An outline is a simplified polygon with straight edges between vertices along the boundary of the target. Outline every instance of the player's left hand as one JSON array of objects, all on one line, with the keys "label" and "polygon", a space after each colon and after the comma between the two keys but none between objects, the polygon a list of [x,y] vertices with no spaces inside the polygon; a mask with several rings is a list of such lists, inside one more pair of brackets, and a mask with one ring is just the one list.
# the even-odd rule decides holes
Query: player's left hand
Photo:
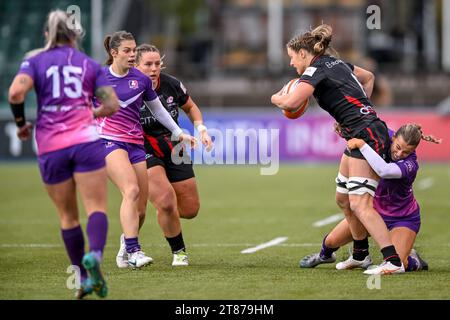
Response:
[{"label": "player's left hand", "polygon": [[211,138],[207,132],[206,130],[201,132],[201,136],[200,136],[202,144],[206,147],[206,151],[211,151],[213,147],[214,146]]},{"label": "player's left hand", "polygon": [[355,138],[353,138],[347,141],[347,145],[348,149],[353,150],[351,149],[361,148],[365,143],[365,141],[361,139]]}]

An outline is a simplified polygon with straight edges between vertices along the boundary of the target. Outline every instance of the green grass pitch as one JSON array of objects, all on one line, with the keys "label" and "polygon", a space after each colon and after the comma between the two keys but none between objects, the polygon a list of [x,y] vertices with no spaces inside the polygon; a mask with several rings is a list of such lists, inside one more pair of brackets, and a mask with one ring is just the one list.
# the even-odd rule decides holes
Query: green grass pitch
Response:
[{"label": "green grass pitch", "polygon": [[[382,277],[380,289],[369,290],[366,285],[367,276],[363,275],[361,270],[336,271],[333,264],[320,266],[314,269],[300,269],[297,264],[300,258],[319,249],[322,238],[335,224],[331,224],[317,228],[312,226],[314,222],[339,212],[334,199],[337,164],[319,166],[301,165],[283,165],[275,176],[260,176],[258,166],[196,166],[196,172],[201,198],[201,211],[196,219],[182,221],[184,238],[187,245],[191,266],[184,268],[172,268],[170,250],[156,222],[154,210],[149,203],[146,223],[141,231],[140,240],[146,253],[154,258],[154,264],[141,270],[123,270],[115,267],[115,256],[118,248],[120,231],[118,212],[120,197],[116,187],[109,185],[109,232],[103,268],[109,287],[109,299],[296,299],[450,299],[450,196],[450,166],[423,163],[416,181],[415,193],[422,209],[422,228],[415,247],[430,264],[430,271]],[[73,299],[73,291],[66,288],[68,260],[60,234],[56,212],[42,185],[36,164],[4,164],[0,164],[0,299]],[[242,250],[271,240],[278,237],[289,237],[284,243],[249,254],[241,254]],[[371,240],[371,252],[376,262],[382,258]],[[337,252],[338,261],[347,257],[347,247]],[[82,211],[82,224],[85,229],[86,219]],[[87,299],[98,299],[92,295]]]}]

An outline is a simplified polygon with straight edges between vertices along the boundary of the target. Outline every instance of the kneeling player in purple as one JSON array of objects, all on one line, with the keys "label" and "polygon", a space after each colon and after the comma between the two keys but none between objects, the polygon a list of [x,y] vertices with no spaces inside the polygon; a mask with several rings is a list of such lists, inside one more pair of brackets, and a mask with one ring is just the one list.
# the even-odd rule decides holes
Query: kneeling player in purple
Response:
[{"label": "kneeling player in purple", "polygon": [[[39,169],[47,191],[57,209],[60,218],[61,232],[71,264],[79,268],[81,284],[77,294],[78,299],[94,291],[99,297],[107,296],[107,286],[100,270],[100,265],[107,237],[108,223],[106,214],[107,200],[107,179],[104,156],[98,151],[101,145],[96,129],[94,117],[109,116],[116,112],[119,107],[117,96],[102,72],[99,64],[76,49],[80,34],[69,27],[70,19],[61,9],[49,13],[45,34],[47,43],[43,49],[35,50],[24,61],[9,90],[9,99],[18,129],[17,133],[20,139],[25,140],[31,138],[31,123],[25,121],[24,104],[26,95],[34,86],[37,96],[36,142],[37,140]],[[77,189],[80,195],[88,217],[87,232],[91,252],[85,254],[83,233],[80,226],[77,202]],[[102,104],[94,110],[91,102],[94,93]]]},{"label": "kneeling player in purple", "polygon": [[[347,143],[349,149],[358,148],[378,175],[382,178],[376,191],[373,206],[383,219],[389,230],[392,241],[407,271],[428,270],[428,265],[413,248],[415,240],[420,228],[420,208],[414,196],[412,186],[419,168],[415,150],[422,139],[439,144],[441,141],[431,136],[424,136],[420,126],[416,124],[405,124],[395,134],[390,130],[390,135],[392,140],[390,148],[390,157],[393,162],[387,163],[369,146],[361,139],[350,139]],[[303,258],[300,262],[300,268],[312,268],[320,264],[334,262],[336,258],[334,251],[353,240],[347,222],[344,218],[330,233],[325,236],[320,253],[311,254]],[[368,240],[366,239],[354,242],[353,254],[347,260],[336,264],[338,270],[359,268],[367,269],[372,263],[368,249]],[[371,275],[370,269],[364,272]]]}]

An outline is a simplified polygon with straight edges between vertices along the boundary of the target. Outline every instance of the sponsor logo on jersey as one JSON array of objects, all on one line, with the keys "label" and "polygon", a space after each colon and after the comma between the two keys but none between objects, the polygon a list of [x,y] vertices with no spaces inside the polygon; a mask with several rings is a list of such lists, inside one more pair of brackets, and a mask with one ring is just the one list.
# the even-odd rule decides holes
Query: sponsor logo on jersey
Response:
[{"label": "sponsor logo on jersey", "polygon": [[172,103],[174,99],[173,96],[169,96],[166,100],[166,101],[168,104]]},{"label": "sponsor logo on jersey", "polygon": [[308,67],[302,75],[306,75],[312,77],[315,72],[318,69],[314,67]]},{"label": "sponsor logo on jersey", "polygon": [[329,68],[331,68],[338,64],[343,63],[343,61],[341,60],[337,60],[330,62],[326,62],[325,65]]},{"label": "sponsor logo on jersey", "polygon": [[30,64],[29,61],[23,61],[21,64],[20,68],[24,68],[29,67]]},{"label": "sponsor logo on jersey", "polygon": [[132,89],[137,89],[139,85],[138,86],[138,81],[136,80],[129,80],[129,88]]},{"label": "sponsor logo on jersey", "polygon": [[408,172],[412,172],[413,170],[413,165],[410,161],[406,161],[405,164]]},{"label": "sponsor logo on jersey", "polygon": [[110,141],[106,142],[105,146],[106,148],[110,148],[114,146],[114,143]]}]

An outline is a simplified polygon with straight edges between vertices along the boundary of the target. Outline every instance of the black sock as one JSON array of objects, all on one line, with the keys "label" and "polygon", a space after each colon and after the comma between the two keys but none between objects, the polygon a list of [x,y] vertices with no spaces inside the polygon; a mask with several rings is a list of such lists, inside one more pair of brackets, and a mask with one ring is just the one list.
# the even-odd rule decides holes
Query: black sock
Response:
[{"label": "black sock", "polygon": [[172,253],[177,253],[181,251],[186,251],[184,242],[183,237],[181,231],[177,236],[170,238],[166,237],[166,239],[171,247]]},{"label": "black sock", "polygon": [[402,266],[401,265],[401,261],[398,254],[397,253],[394,246],[392,245],[390,246],[388,246],[381,249],[381,251],[383,255],[383,259],[390,262],[394,265],[398,267]]},{"label": "black sock", "polygon": [[353,259],[360,261],[364,260],[369,254],[369,249],[368,251],[369,246],[368,242],[368,238],[367,237],[361,240],[354,240],[353,243],[353,254],[352,252]]}]

